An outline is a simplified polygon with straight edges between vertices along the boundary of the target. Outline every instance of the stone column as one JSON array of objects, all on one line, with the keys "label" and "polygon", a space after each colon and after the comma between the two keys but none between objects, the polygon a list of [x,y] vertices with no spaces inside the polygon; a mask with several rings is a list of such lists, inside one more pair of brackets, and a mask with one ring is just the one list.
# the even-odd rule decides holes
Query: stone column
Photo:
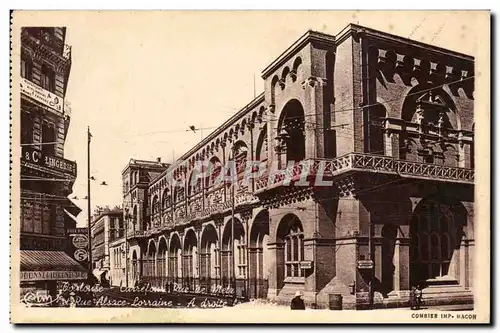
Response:
[{"label": "stone column", "polygon": [[313,158],[318,157],[324,157],[324,151],[323,149],[324,145],[324,132],[323,111],[322,107],[323,99],[323,86],[327,84],[327,79],[325,78],[311,76],[302,82],[302,86],[305,91],[305,101],[306,105],[304,105],[305,119],[306,122],[305,127],[305,139],[306,143],[305,152],[305,156]]},{"label": "stone column", "polygon": [[272,300],[276,299],[283,285],[284,277],[284,243],[269,243],[268,247],[270,255],[270,265],[271,269],[269,273],[269,279],[268,298]]},{"label": "stone column", "polygon": [[259,276],[259,268],[260,268],[258,260],[258,249],[254,247],[248,249],[249,255],[248,259],[249,271],[249,275],[248,277],[250,282],[249,285],[249,295],[252,297],[257,297],[257,292],[256,288]]},{"label": "stone column", "polygon": [[402,291],[408,291],[410,288],[410,238],[404,237],[403,238],[400,234],[396,240],[394,254],[394,264],[395,268],[394,277],[394,291],[399,294]]}]

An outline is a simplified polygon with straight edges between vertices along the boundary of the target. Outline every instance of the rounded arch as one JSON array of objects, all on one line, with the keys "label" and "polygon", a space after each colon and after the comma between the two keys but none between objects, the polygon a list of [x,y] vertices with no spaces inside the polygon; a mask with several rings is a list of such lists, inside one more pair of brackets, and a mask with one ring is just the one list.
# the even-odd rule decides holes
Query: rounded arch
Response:
[{"label": "rounded arch", "polygon": [[284,82],[285,81],[287,77],[290,72],[290,68],[287,66],[285,66],[283,70],[281,76],[281,80]]},{"label": "rounded arch", "polygon": [[271,81],[271,104],[275,105],[276,95],[276,85],[278,84],[279,80],[279,79],[278,75],[274,75]]},{"label": "rounded arch", "polygon": [[[278,224],[276,236],[277,243],[281,243],[284,247],[284,251],[279,254],[282,257],[278,260],[285,264],[278,267],[278,272],[279,276],[288,277],[303,277],[305,273],[303,269],[300,268],[300,262],[304,260],[304,231],[302,223],[298,217],[295,214],[289,213],[282,218]],[[279,287],[283,286],[284,280],[277,281]]]},{"label": "rounded arch", "polygon": [[234,239],[243,242],[245,238],[245,231],[242,223],[241,220],[235,217],[236,218],[228,220],[224,227],[223,231],[222,240],[222,246],[223,250],[229,250],[231,245],[232,231],[232,225],[234,222]]},{"label": "rounded arch", "polygon": [[177,232],[174,232],[171,236],[168,252],[169,253],[168,264],[168,274],[174,282],[178,283],[180,282],[179,278],[181,275],[181,263],[182,253],[181,248],[182,250],[181,242],[180,238]]},{"label": "rounded arch", "polygon": [[156,242],[152,239],[148,242],[147,252],[147,256],[153,256],[153,258],[156,254],[157,249]]},{"label": "rounded arch", "polygon": [[158,242],[158,253],[163,252],[161,251],[166,252],[168,247],[167,246],[167,241],[165,236],[160,236]]},{"label": "rounded arch", "polygon": [[157,248],[154,240],[150,240],[148,244],[146,255],[146,259],[143,266],[143,272],[145,276],[147,276],[151,277],[156,276],[156,264],[155,266],[156,260]]},{"label": "rounded arch", "polygon": [[259,161],[266,159],[267,161],[267,150],[266,152],[267,147],[264,144],[267,137],[267,124],[265,124],[260,131],[259,134],[257,141],[256,148],[256,160]]},{"label": "rounded arch", "polygon": [[461,202],[449,196],[439,193],[427,197],[421,200],[414,210],[411,221],[410,227],[411,249],[410,267],[411,283],[414,285],[419,284],[424,285],[429,281],[436,279],[458,279],[457,275],[459,263],[458,255],[462,239],[467,236],[467,211]]},{"label": "rounded arch", "polygon": [[153,197],[152,202],[152,214],[153,216],[160,212],[159,200],[159,197],[156,193]]},{"label": "rounded arch", "polygon": [[[217,232],[214,225],[210,223],[205,226],[202,231],[201,236],[201,246],[200,253],[202,254],[200,258],[200,276],[203,282],[208,282],[208,278],[215,277],[220,275],[220,262],[218,244],[219,243],[218,238]],[[209,288],[209,282],[206,287]]]},{"label": "rounded arch", "polygon": [[[404,100],[401,112],[401,119],[410,122],[417,122],[417,105],[421,102],[433,102],[442,106],[441,110],[445,110],[444,125],[445,128],[451,128],[457,130],[461,130],[461,120],[455,103],[453,99],[443,88],[439,87],[437,88],[429,83],[420,83],[413,87],[408,91]],[[430,123],[437,123],[440,111],[439,113],[429,109],[429,112],[424,111],[424,116]]]},{"label": "rounded arch", "polygon": [[160,287],[164,287],[165,283],[164,279],[167,275],[167,267],[166,263],[167,257],[167,242],[165,237],[161,236],[159,239],[158,245],[157,264],[157,275],[161,280],[159,284]]},{"label": "rounded arch", "polygon": [[304,132],[305,128],[305,115],[303,105],[296,99],[292,99],[285,104],[280,114],[278,122],[278,137],[279,145],[286,150],[286,155],[287,161],[299,161],[305,159],[305,136]]},{"label": "rounded arch", "polygon": [[262,248],[264,244],[264,237],[269,234],[269,213],[267,209],[263,209],[256,215],[253,221],[250,232],[250,247]]},{"label": "rounded arch", "polygon": [[220,160],[217,156],[214,156],[210,158],[208,166],[207,174],[205,180],[205,185],[207,188],[212,186],[217,181],[221,174],[222,168],[222,164]]},{"label": "rounded arch", "polygon": [[162,205],[163,209],[170,207],[172,202],[170,193],[170,189],[167,187],[163,190],[162,197]]},{"label": "rounded arch", "polygon": [[181,250],[181,241],[179,236],[177,233],[173,233],[170,240],[169,253],[170,255],[178,253],[176,252]]},{"label": "rounded arch", "polygon": [[183,277],[187,278],[187,284],[191,289],[192,285],[192,278],[196,277],[197,273],[195,269],[198,265],[198,253],[197,238],[196,234],[193,229],[187,229],[184,239],[184,250],[182,258],[183,260],[182,264],[183,270]]},{"label": "rounded arch", "polygon": [[185,235],[184,240],[184,251],[189,252],[190,250],[191,252],[193,248],[197,246],[197,238],[196,234],[193,229],[188,229]]},{"label": "rounded arch", "polygon": [[202,165],[201,167],[201,171],[199,167],[197,167],[193,168],[190,173],[187,186],[188,188],[188,196],[191,196],[201,192],[202,188],[202,176],[204,171],[204,167]]},{"label": "rounded arch", "polygon": [[139,279],[138,278],[138,257],[137,252],[135,249],[132,251],[131,260],[131,275],[133,280]]},{"label": "rounded arch", "polygon": [[276,236],[277,237],[277,241],[284,242],[285,238],[292,233],[303,233],[304,229],[302,223],[298,217],[294,213],[290,213],[283,216],[278,225]]},{"label": "rounded arch", "polygon": [[215,228],[212,224],[207,224],[203,229],[201,236],[201,249],[204,251],[208,251],[210,248],[211,244],[216,244],[218,241],[218,237],[217,232]]},{"label": "rounded arch", "polygon": [[293,70],[297,71],[297,70],[302,63],[302,61],[301,57],[296,57],[298,58],[295,58],[293,65]]}]

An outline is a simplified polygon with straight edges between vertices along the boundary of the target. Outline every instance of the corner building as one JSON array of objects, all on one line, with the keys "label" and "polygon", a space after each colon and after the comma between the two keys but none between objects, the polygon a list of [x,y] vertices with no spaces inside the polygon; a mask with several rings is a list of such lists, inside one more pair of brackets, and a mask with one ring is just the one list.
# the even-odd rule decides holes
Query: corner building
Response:
[{"label": "corner building", "polygon": [[[355,25],[349,25],[336,36],[308,31],[262,72],[265,91],[147,184],[147,198],[132,208],[137,213],[128,222],[129,259],[136,272],[129,284],[139,275],[161,289],[174,282],[193,290],[197,285],[208,290],[214,285],[229,286],[240,296],[289,302],[297,290],[303,291],[307,305],[328,307],[329,294],[342,294],[344,308],[362,308],[368,303],[371,280],[374,307],[406,306],[412,285],[421,285],[425,304],[473,303],[472,275],[474,244],[474,59],[469,56]],[[236,161],[238,186],[213,182],[228,161]],[[246,160],[258,161],[266,171],[261,177],[244,182]],[[197,178],[196,161],[211,161],[210,177]],[[234,201],[234,220],[231,214]]]},{"label": "corner building", "polygon": [[64,146],[71,119],[71,111],[66,96],[72,61],[70,46],[66,44],[66,27],[23,27],[21,33],[20,63],[21,76],[20,81],[21,103],[20,114],[21,140],[20,203],[20,277],[21,297],[29,291],[39,296],[56,296],[58,282],[79,282],[87,280],[87,270],[74,257],[74,249],[65,230],[77,227],[75,217],[82,211],[67,197],[71,193],[77,174],[77,163],[64,158]]}]

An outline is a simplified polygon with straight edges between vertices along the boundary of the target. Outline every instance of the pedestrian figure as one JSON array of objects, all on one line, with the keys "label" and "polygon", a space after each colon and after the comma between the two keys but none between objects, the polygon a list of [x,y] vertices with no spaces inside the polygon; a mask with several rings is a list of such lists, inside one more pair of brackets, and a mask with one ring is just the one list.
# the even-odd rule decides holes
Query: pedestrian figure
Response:
[{"label": "pedestrian figure", "polygon": [[422,292],[419,287],[418,284],[417,286],[413,286],[410,291],[410,306],[412,310],[419,310],[420,308],[421,303],[422,299]]},{"label": "pedestrian figure", "polygon": [[305,306],[304,302],[302,298],[302,295],[300,291],[297,291],[295,294],[294,298],[291,301],[291,310],[305,310]]},{"label": "pedestrian figure", "polygon": [[417,284],[416,293],[416,299],[417,309],[418,311],[421,307],[422,299],[422,291],[419,284],[418,286]]},{"label": "pedestrian figure", "polygon": [[76,296],[74,292],[71,292],[69,298],[69,307],[76,307],[76,300],[75,296]]}]

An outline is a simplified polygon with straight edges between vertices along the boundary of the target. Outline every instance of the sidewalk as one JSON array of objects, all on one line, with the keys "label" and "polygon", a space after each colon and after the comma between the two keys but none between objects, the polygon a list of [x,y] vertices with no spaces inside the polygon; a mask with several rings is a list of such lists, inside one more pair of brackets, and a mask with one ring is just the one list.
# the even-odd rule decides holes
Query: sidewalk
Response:
[{"label": "sidewalk", "polygon": [[[423,305],[420,310],[413,310],[409,307],[389,308],[376,309],[368,311],[392,311],[397,310],[420,311],[430,310],[439,311],[469,311],[473,310],[473,305],[467,304],[457,305],[428,306]],[[262,300],[252,300],[252,301],[235,305],[235,308],[244,309],[283,309],[289,309],[289,306],[279,304]],[[328,309],[313,309],[307,308],[307,310],[318,311],[331,311]],[[368,310],[357,310],[360,311],[366,311]]]}]

